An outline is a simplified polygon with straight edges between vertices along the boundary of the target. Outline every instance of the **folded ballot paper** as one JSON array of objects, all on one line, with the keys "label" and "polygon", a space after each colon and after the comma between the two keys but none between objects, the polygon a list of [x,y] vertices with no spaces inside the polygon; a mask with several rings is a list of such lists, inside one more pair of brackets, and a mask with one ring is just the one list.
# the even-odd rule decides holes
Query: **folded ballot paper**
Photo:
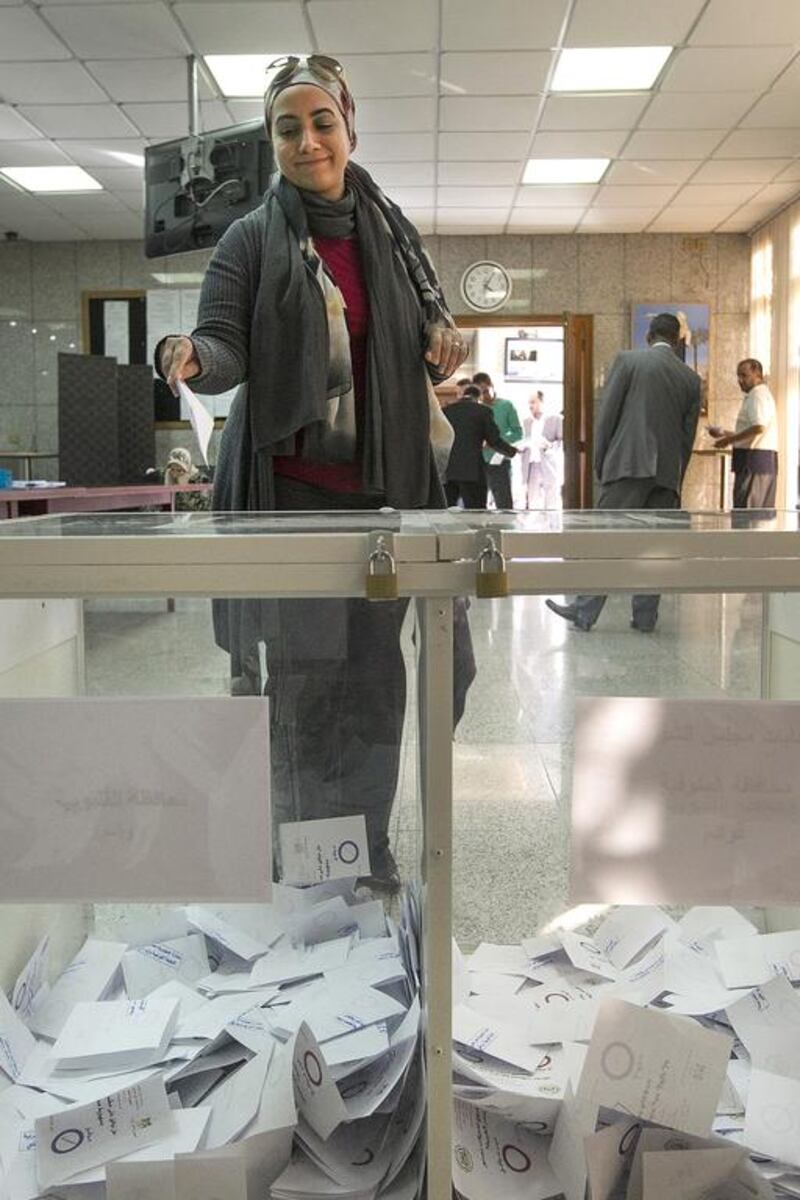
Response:
[{"label": "folded ballot paper", "polygon": [[189,905],[160,912],[152,921],[120,923],[117,941],[89,938],[59,977],[48,983],[46,939],[37,949],[8,997],[0,991],[0,1199],[9,1200],[267,1200],[271,1196],[362,1196],[414,1200],[423,1185],[425,1097],[418,970],[419,900],[407,893],[397,923],[349,877],[319,867],[327,854],[355,853],[359,872],[368,864],[361,823],[311,822],[308,830],[293,825],[287,846],[298,847],[291,872],[298,885],[276,885],[271,904]]}]

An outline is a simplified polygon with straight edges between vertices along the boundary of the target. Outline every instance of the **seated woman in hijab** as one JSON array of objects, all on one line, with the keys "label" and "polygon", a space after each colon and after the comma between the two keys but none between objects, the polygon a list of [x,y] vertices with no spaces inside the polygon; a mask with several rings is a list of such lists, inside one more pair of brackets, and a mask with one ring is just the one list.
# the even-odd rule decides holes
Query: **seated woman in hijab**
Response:
[{"label": "seated woman in hijab", "polygon": [[[199,392],[218,393],[243,383],[226,424],[215,475],[214,508],[228,511],[411,509],[444,506],[443,496],[431,449],[431,385],[451,376],[467,352],[447,307],[435,273],[415,229],[350,155],[356,145],[355,106],[340,63],[326,55],[281,58],[270,64],[264,119],[278,170],[262,206],[230,226],[218,245],[203,283],[197,327],[190,336],[167,337],[157,348],[157,366],[172,387],[182,378]],[[399,876],[388,843],[389,821],[398,777],[406,682],[399,635],[408,602],[377,603],[355,600],[227,601],[214,604],[217,642],[230,652],[235,693],[271,696],[273,808],[277,822],[365,813],[370,851],[372,886],[396,891]],[[457,608],[455,712],[459,716],[475,669],[463,607]],[[267,682],[260,678],[258,642],[266,643]]]}]

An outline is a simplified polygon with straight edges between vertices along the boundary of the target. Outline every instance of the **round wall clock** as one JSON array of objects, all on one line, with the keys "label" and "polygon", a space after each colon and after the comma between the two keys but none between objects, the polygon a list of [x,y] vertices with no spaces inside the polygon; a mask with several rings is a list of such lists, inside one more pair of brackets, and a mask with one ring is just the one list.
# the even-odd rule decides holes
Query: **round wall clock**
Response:
[{"label": "round wall clock", "polygon": [[496,262],[483,260],[476,262],[467,267],[462,276],[460,288],[463,300],[474,310],[482,312],[490,312],[500,308],[510,299],[512,288],[511,279],[506,269]]}]

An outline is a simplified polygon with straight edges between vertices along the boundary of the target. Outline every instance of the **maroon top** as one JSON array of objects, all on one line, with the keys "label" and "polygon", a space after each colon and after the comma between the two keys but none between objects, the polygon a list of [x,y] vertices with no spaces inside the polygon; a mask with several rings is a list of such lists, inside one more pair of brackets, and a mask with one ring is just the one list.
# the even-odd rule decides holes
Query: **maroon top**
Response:
[{"label": "maroon top", "polygon": [[364,279],[358,238],[314,237],[314,247],[342,293],[345,303],[345,317],[349,334],[354,391],[357,440],[355,460],[351,463],[323,464],[306,460],[299,455],[274,457],[273,464],[276,473],[333,491],[355,493],[363,491],[361,456],[363,420],[366,395],[367,357],[367,342],[369,318],[369,302]]}]

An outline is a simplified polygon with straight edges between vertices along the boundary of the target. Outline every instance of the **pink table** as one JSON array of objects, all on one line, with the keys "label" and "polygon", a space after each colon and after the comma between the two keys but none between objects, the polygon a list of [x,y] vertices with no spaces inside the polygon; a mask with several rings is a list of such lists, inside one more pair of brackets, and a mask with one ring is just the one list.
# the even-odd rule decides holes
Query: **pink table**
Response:
[{"label": "pink table", "polygon": [[159,484],[98,487],[28,488],[0,489],[0,519],[43,515],[156,507],[175,512],[176,495],[182,493],[209,493],[214,485],[207,483],[173,486]]}]

